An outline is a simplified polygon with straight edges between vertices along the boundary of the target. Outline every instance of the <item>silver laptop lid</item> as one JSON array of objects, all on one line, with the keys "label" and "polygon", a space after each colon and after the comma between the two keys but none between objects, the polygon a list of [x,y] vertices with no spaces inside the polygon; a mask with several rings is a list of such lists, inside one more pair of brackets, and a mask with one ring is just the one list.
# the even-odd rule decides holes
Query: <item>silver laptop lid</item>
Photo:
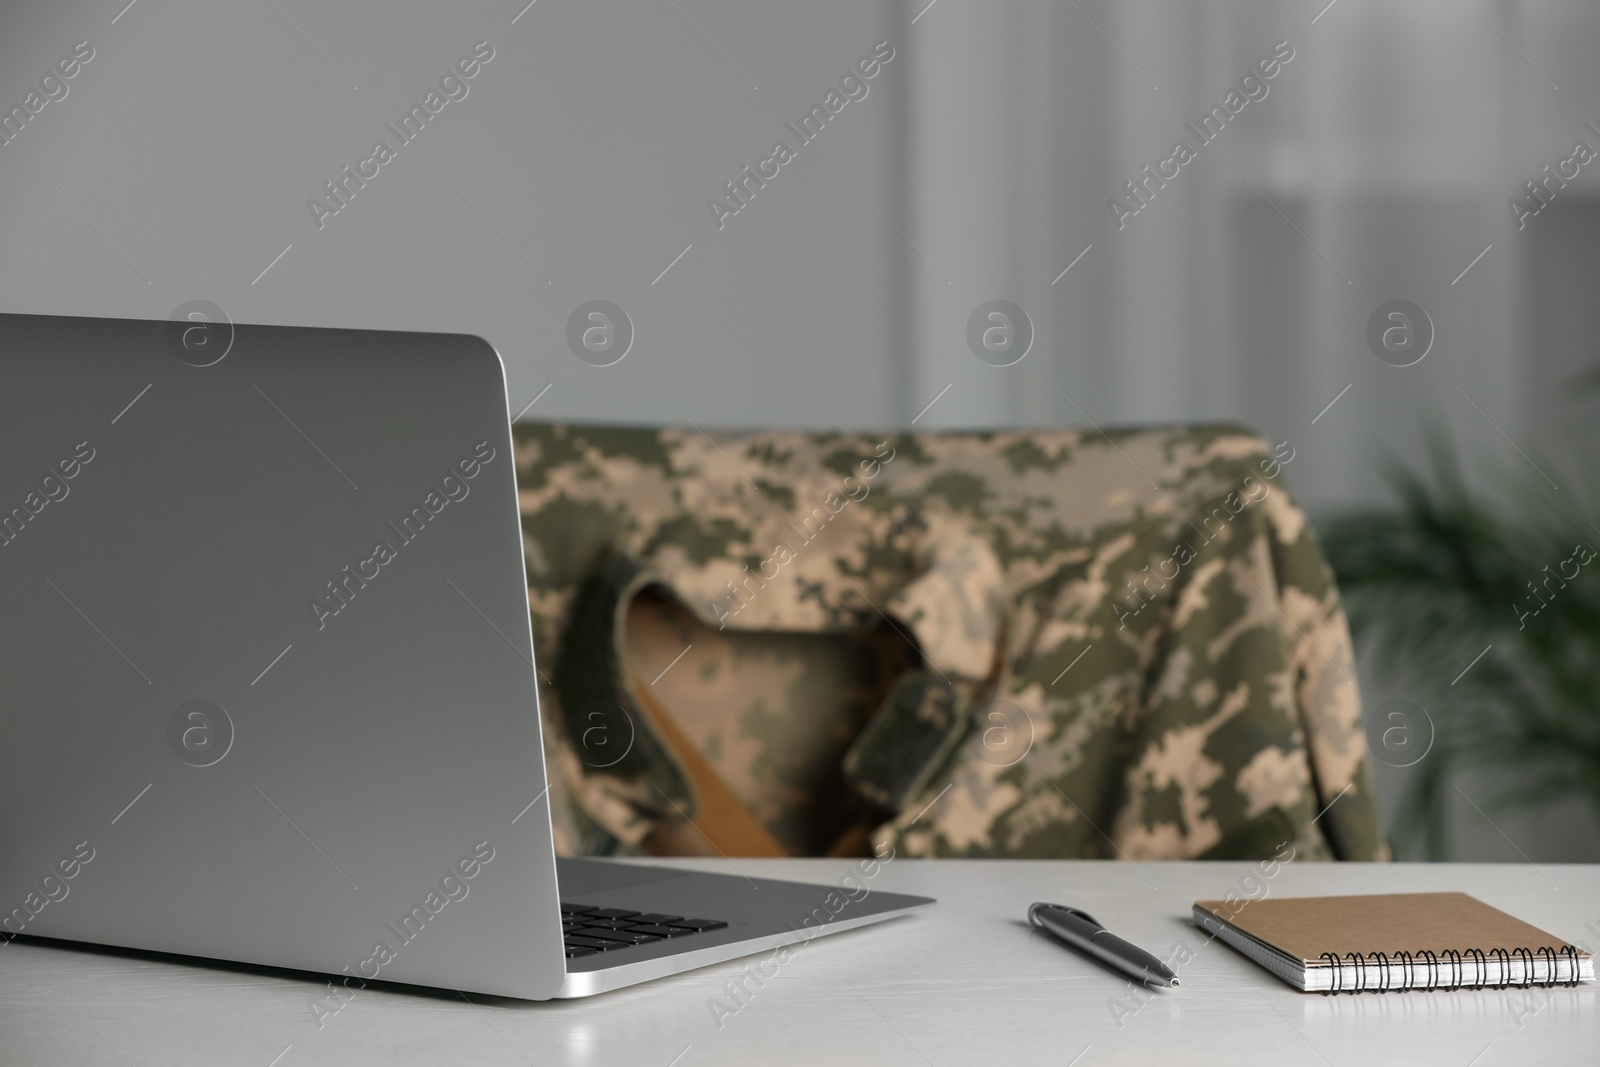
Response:
[{"label": "silver laptop lid", "polygon": [[487,342],[470,336],[0,315],[0,928],[12,932],[528,997],[552,996],[564,974],[515,481],[502,363]]}]

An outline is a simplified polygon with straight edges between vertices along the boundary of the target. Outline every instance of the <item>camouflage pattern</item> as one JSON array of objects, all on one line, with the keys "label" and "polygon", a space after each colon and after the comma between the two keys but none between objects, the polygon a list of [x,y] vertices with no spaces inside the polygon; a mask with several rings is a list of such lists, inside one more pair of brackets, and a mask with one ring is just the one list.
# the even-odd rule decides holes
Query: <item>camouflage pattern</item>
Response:
[{"label": "camouflage pattern", "polygon": [[515,439],[535,645],[540,658],[558,848],[565,853],[637,852],[656,828],[696,813],[688,777],[640,707],[641,692],[662,707],[787,852],[821,853],[854,824],[901,855],[984,857],[1257,858],[1290,841],[1300,857],[1385,859],[1346,621],[1314,534],[1281,478],[1294,450],[1234,428],[897,434],[728,433],[518,424]]}]

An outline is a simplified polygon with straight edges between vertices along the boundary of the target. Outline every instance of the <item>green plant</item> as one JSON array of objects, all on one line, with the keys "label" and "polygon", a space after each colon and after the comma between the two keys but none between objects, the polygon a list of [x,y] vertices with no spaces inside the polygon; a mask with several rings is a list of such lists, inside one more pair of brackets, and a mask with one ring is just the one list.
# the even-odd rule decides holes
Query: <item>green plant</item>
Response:
[{"label": "green plant", "polygon": [[1407,803],[1420,816],[1398,834],[1419,837],[1432,857],[1445,853],[1447,801],[1461,772],[1494,767],[1496,785],[1478,799],[1488,810],[1527,807],[1579,794],[1600,814],[1600,557],[1600,532],[1567,490],[1558,491],[1530,472],[1498,495],[1474,490],[1463,478],[1457,455],[1442,433],[1430,437],[1431,477],[1392,460],[1386,477],[1399,499],[1398,509],[1366,509],[1339,517],[1324,528],[1325,547],[1347,603],[1354,633],[1387,686],[1398,687],[1427,708],[1434,728],[1434,746],[1414,771]]}]

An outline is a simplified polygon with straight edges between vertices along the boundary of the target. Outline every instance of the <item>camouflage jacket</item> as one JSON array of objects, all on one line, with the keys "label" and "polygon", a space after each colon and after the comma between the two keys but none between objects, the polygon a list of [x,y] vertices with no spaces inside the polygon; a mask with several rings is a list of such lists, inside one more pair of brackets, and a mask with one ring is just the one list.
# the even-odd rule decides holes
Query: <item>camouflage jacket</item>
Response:
[{"label": "camouflage jacket", "polygon": [[1280,478],[1294,451],[1234,428],[919,434],[731,433],[517,424],[515,456],[559,850],[591,853],[636,851],[657,826],[694,815],[698,801],[682,762],[638,702],[646,692],[788,852],[815,853],[864,818],[873,843],[912,856],[1194,858],[1263,857],[1289,840],[1301,856],[1385,859],[1346,620],[1314,534]]}]

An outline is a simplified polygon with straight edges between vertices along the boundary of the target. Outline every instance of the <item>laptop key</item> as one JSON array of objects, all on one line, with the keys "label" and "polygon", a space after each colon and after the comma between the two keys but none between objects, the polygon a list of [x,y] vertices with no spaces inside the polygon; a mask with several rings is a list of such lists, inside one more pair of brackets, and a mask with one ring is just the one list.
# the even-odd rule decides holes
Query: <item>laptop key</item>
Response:
[{"label": "laptop key", "polygon": [[631,922],[635,924],[647,924],[663,925],[681,922],[682,917],[658,913],[642,913],[631,917]]},{"label": "laptop key", "polygon": [[621,940],[636,945],[649,943],[662,940],[660,936],[637,931],[615,931],[603,934],[587,935],[581,936],[594,936],[609,939]]},{"label": "laptop key", "polygon": [[559,905],[561,913],[566,914],[570,913],[577,914],[590,912],[595,910],[592,906],[588,905],[564,902]]},{"label": "laptop key", "polygon": [[627,942],[611,939],[580,935],[567,935],[564,942],[568,948],[577,947],[591,948],[602,951],[631,947]]},{"label": "laptop key", "polygon": [[687,936],[700,931],[687,928],[649,924],[639,924],[629,928],[631,932],[644,934],[664,938]]},{"label": "laptop key", "polygon": [[636,911],[626,909],[610,908],[595,908],[586,910],[585,915],[595,918],[612,919],[628,918],[641,914]]},{"label": "laptop key", "polygon": [[565,946],[565,958],[575,958],[599,953],[599,949],[577,946]]},{"label": "laptop key", "polygon": [[717,920],[697,919],[682,919],[668,925],[685,928],[697,931],[705,931],[723,928],[728,926],[727,922]]},{"label": "laptop key", "polygon": [[564,937],[575,935],[594,938],[623,940],[622,935],[629,931],[625,928],[594,925],[581,925],[573,928],[564,930]]}]

